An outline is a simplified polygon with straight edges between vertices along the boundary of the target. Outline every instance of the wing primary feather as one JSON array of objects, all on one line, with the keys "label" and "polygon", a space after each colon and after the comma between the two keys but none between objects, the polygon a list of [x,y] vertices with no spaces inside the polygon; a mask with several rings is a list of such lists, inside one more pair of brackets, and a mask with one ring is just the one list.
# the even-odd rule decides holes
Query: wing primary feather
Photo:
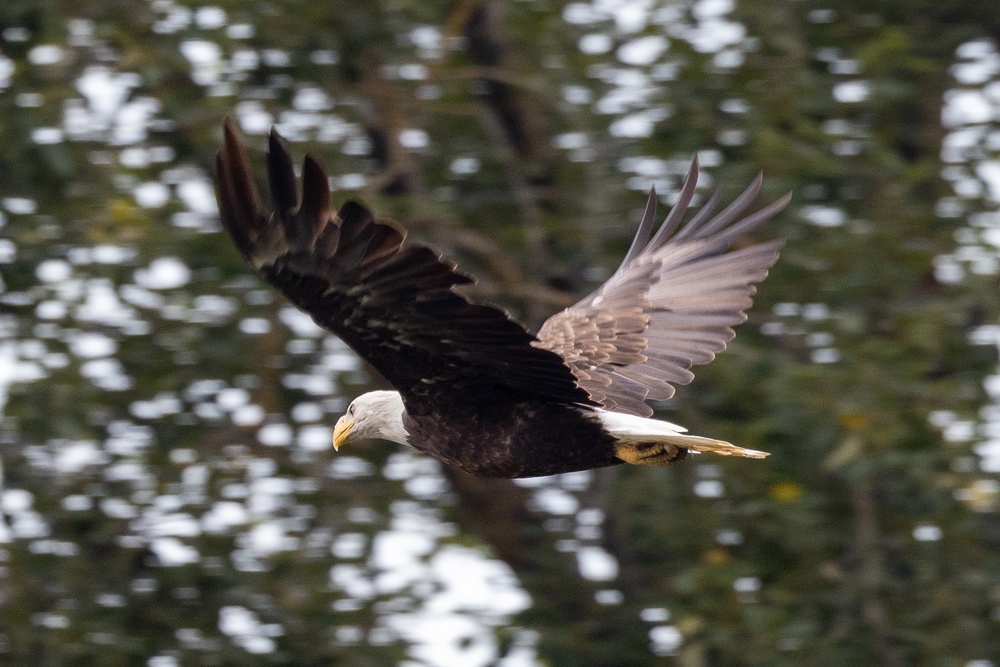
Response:
[{"label": "wing primary feather", "polygon": [[349,200],[342,205],[337,212],[340,219],[341,235],[341,245],[337,252],[363,231],[364,227],[370,224],[373,218],[372,213],[363,205],[353,200]]},{"label": "wing primary feather", "polygon": [[279,217],[283,218],[292,214],[298,206],[297,188],[292,160],[282,138],[278,133],[276,129],[272,128],[268,139],[269,149],[266,160],[268,177],[272,200],[275,210]]},{"label": "wing primary feather", "polygon": [[617,272],[623,271],[632,261],[636,257],[644,251],[651,232],[655,216],[657,203],[656,198],[655,186],[650,188],[644,213],[632,243]]},{"label": "wing primary feather", "polygon": [[409,244],[397,253],[391,265],[375,268],[365,279],[366,285],[393,293],[398,290],[445,288],[459,284],[468,284],[474,281],[469,276],[454,271],[452,266],[440,263],[436,253],[429,247],[416,244]]},{"label": "wing primary feather", "polygon": [[763,181],[763,174],[759,172],[751,183],[733,202],[714,218],[703,225],[695,225],[690,223],[676,235],[675,240],[681,240],[693,236],[697,238],[703,238],[722,228],[738,216],[758,195]]},{"label": "wing primary feather", "polygon": [[696,153],[683,183],[678,200],[673,206],[648,246],[650,250],[657,248],[664,244],[670,237],[681,221],[687,211],[696,189],[699,171],[699,160]]},{"label": "wing primary feather", "polygon": [[[317,256],[325,259],[332,258],[335,253],[340,241],[340,225],[328,220],[332,224],[327,224],[318,230],[317,237],[314,243],[314,248]],[[337,265],[329,262],[322,273],[325,277],[330,278],[336,273]],[[335,219],[335,215],[330,217]]]},{"label": "wing primary feather", "polygon": [[236,224],[237,218],[243,218],[245,214],[239,210],[235,184],[233,182],[228,156],[224,153],[224,149],[220,149],[216,156],[216,165],[217,181],[216,188],[221,220],[229,231],[241,253],[247,256],[250,246],[250,241],[247,234],[247,229],[241,224]]},{"label": "wing primary feather", "polygon": [[726,243],[755,228],[785,208],[791,200],[791,193],[787,193],[783,197],[754,213],[728,228],[718,233],[712,240]]},{"label": "wing primary feather", "polygon": [[[773,263],[781,246],[781,240],[751,246],[725,254],[690,257],[685,264],[660,272],[658,283],[668,284],[673,289],[676,283],[699,281],[716,281],[725,284],[735,284],[762,279],[766,273],[767,268]],[[698,291],[705,291],[715,288],[706,282],[698,285]]]},{"label": "wing primary feather", "polygon": [[333,216],[330,200],[330,193],[329,182],[324,169],[320,162],[313,155],[306,155],[303,162],[302,179],[302,203],[298,218],[302,218],[302,227],[296,231],[303,235],[302,242],[311,245],[321,236],[325,227]]},{"label": "wing primary feather", "polygon": [[369,243],[368,248],[359,266],[369,272],[398,252],[405,237],[405,230],[390,222],[382,220],[376,222],[373,236]]},{"label": "wing primary feather", "polygon": [[681,233],[668,240],[672,241],[679,240],[682,234],[686,233],[688,229],[693,228],[697,229],[704,221],[712,216],[721,199],[721,190],[717,189],[711,194],[709,198],[685,226]]},{"label": "wing primary feather", "polygon": [[353,201],[349,201],[340,207],[338,215],[341,220],[340,236],[336,254],[338,260],[337,269],[342,273],[349,273],[356,269],[375,233],[373,215],[367,208]]},{"label": "wing primary feather", "polygon": [[232,236],[242,254],[249,259],[253,253],[254,246],[263,230],[262,208],[260,197],[253,178],[248,157],[238,138],[235,123],[227,117],[224,123],[224,143],[217,154],[217,193],[222,221]]}]

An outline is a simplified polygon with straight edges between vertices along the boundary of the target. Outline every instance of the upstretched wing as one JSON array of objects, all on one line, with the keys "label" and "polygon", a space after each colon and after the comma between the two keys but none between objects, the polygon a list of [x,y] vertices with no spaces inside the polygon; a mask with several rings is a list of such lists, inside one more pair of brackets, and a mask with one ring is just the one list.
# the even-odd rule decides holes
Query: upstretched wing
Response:
[{"label": "upstretched wing", "polygon": [[725,253],[734,240],[749,232],[783,209],[790,201],[790,194],[753,214],[741,217],[761,188],[760,175],[729,207],[713,217],[720,196],[717,191],[685,226],[679,226],[694,194],[698,171],[697,157],[693,162],[677,202],[650,241],[655,211],[655,192],[650,192],[644,217],[628,253],[616,273],[594,293],[546,321],[539,332],[537,345],[562,356],[573,370],[580,385],[607,409],[643,416],[653,414],[645,400],[666,400],[674,394],[674,384],[688,384],[694,377],[690,366],[708,363],[736,335],[731,327],[744,321],[755,290],[753,283],[764,280],[784,241],[772,241]]},{"label": "upstretched wing", "polygon": [[222,220],[242,254],[264,277],[323,327],[338,335],[406,397],[428,391],[461,393],[476,386],[503,387],[566,402],[594,405],[559,355],[533,345],[537,339],[498,308],[473,304],[451,289],[473,281],[427,246],[404,242],[405,231],[392,222],[377,220],[362,205],[348,201],[338,211],[331,208],[328,179],[321,165],[309,155],[304,159],[302,197],[300,203],[291,158],[276,132],[271,132],[267,165],[274,212],[265,212],[253,179],[249,161],[231,122],[226,120],[224,145],[217,154],[217,193]]}]

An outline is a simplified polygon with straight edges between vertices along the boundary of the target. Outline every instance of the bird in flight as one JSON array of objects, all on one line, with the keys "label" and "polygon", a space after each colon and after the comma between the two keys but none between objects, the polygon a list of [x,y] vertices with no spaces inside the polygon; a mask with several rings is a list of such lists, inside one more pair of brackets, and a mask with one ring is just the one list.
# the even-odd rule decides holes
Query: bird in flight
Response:
[{"label": "bird in flight", "polygon": [[694,378],[691,366],[710,362],[735,334],[731,327],[745,321],[755,288],[778,258],[781,239],[729,250],[733,241],[761,225],[788,205],[790,194],[753,213],[744,214],[762,186],[760,176],[721,213],[717,191],[686,224],[681,224],[695,191],[699,163],[694,159],[676,204],[653,235],[656,196],[652,189],[636,237],[617,271],[597,291],[548,319],[535,335],[498,308],[469,301],[453,287],[474,282],[429,246],[405,241],[405,231],[395,222],[376,218],[365,206],[349,200],[338,209],[331,207],[328,175],[315,157],[305,155],[300,196],[290,154],[276,131],[270,131],[267,169],[273,211],[261,202],[248,158],[232,121],[227,119],[217,161],[217,194],[222,220],[240,252],[263,277],[325,329],[338,336],[392,384],[395,391],[372,391],[356,398],[334,427],[333,447],[371,439],[383,439],[410,446],[473,475],[508,478],[541,476],[621,464],[670,465],[693,451],[762,459],[768,454],[715,439],[687,434],[685,428],[653,418],[646,400],[665,400]]}]

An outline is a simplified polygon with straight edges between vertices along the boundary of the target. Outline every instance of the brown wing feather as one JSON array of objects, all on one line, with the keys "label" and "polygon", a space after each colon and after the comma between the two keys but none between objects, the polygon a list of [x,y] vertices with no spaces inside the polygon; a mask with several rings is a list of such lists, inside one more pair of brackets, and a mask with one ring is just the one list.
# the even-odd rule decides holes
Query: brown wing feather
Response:
[{"label": "brown wing feather", "polygon": [[580,383],[604,408],[644,416],[653,414],[645,400],[666,400],[674,394],[674,384],[686,384],[693,379],[691,365],[708,363],[736,335],[731,327],[744,321],[755,290],[753,283],[764,280],[784,241],[773,241],[726,253],[733,240],[760,225],[788,205],[789,195],[747,217],[741,217],[761,188],[761,176],[725,210],[712,217],[719,200],[717,192],[685,226],[679,226],[697,187],[698,161],[694,160],[676,204],[650,241],[655,210],[655,193],[651,190],[641,225],[622,265],[604,285],[572,307],[548,319],[538,333],[538,345],[565,358]]},{"label": "brown wing feather", "polygon": [[472,387],[506,388],[557,401],[594,405],[559,355],[533,345],[537,339],[498,308],[473,304],[452,290],[454,286],[473,281],[427,246],[404,242],[405,231],[390,221],[376,220],[363,205],[348,201],[337,212],[330,207],[328,180],[322,166],[308,155],[303,166],[303,190],[300,204],[291,159],[278,134],[271,132],[267,169],[276,212],[264,212],[247,157],[232,123],[226,120],[224,144],[217,156],[217,195],[224,224],[245,258],[272,283],[323,327],[338,335],[407,397],[429,392],[463,401]]}]

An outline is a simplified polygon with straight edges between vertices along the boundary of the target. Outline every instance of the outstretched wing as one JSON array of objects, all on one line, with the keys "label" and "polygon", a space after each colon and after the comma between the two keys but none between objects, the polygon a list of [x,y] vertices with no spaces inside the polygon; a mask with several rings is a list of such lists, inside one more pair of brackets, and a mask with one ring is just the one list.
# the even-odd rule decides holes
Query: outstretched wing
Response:
[{"label": "outstretched wing", "polygon": [[651,190],[642,222],[627,255],[616,273],[594,293],[546,321],[539,332],[537,345],[560,355],[570,365],[580,385],[607,409],[643,416],[653,414],[645,400],[666,400],[674,394],[673,384],[686,384],[693,379],[692,365],[709,363],[735,335],[732,326],[744,322],[755,291],[754,283],[764,280],[784,241],[772,241],[725,253],[735,239],[752,230],[783,209],[790,200],[790,194],[753,214],[741,217],[761,188],[761,175],[729,207],[713,217],[720,196],[717,191],[687,225],[679,226],[695,192],[699,164],[695,157],[682,189],[679,200],[650,241],[655,211],[655,193]]},{"label": "outstretched wing", "polygon": [[452,288],[473,281],[427,246],[404,242],[405,231],[392,222],[376,220],[364,206],[348,201],[338,211],[331,208],[328,178],[317,160],[307,155],[302,169],[302,197],[300,203],[291,158],[276,132],[271,132],[267,165],[274,212],[265,212],[253,179],[249,161],[231,121],[226,120],[224,145],[217,154],[217,194],[222,220],[242,254],[272,284],[323,327],[339,336],[405,396],[416,396],[425,391],[461,393],[474,386],[505,387],[564,402],[594,405],[560,356],[534,345],[536,338],[496,307],[472,304]]}]

